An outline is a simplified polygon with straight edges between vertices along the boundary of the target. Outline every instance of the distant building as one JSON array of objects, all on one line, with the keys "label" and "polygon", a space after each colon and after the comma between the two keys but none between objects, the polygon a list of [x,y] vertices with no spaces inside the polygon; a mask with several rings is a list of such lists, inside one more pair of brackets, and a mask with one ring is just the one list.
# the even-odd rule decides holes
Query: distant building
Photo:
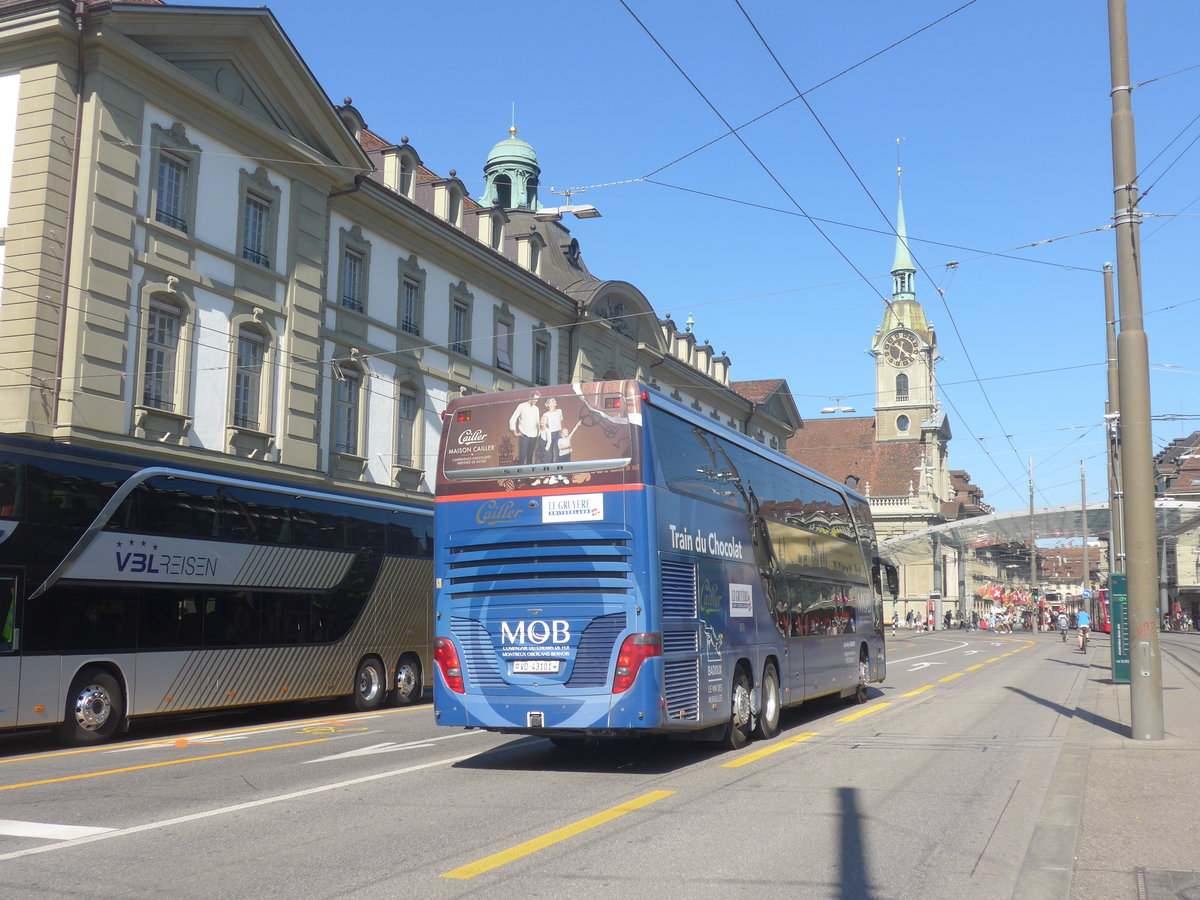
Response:
[{"label": "distant building", "polygon": [[[1173,614],[1183,614],[1200,624],[1200,530],[1194,530],[1178,535],[1172,535],[1160,541],[1160,565],[1164,576],[1161,581],[1160,609]],[[1200,431],[1196,431],[1185,437],[1174,440],[1155,456],[1156,498],[1192,501],[1200,501]]]},{"label": "distant building", "polygon": [[[915,267],[908,249],[902,199],[899,205],[892,297],[869,348],[877,371],[874,416],[804,420],[787,443],[787,454],[868,496],[880,540],[948,522],[993,512],[966,471],[949,468],[950,422],[936,394],[937,336],[914,292]],[[907,611],[942,617],[945,608],[960,612],[981,602],[978,589],[1000,577],[1001,570],[988,552],[965,554],[946,544],[928,562],[901,566],[901,601],[896,610],[903,620]]]}]

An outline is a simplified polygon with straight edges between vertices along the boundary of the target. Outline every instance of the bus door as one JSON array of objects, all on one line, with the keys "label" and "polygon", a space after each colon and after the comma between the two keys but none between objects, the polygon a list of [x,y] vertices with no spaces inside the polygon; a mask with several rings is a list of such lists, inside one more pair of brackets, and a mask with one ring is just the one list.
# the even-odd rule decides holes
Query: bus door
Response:
[{"label": "bus door", "polygon": [[17,720],[20,657],[17,651],[19,647],[19,631],[17,625],[17,602],[19,594],[20,580],[18,571],[0,568],[0,727],[15,725]]}]

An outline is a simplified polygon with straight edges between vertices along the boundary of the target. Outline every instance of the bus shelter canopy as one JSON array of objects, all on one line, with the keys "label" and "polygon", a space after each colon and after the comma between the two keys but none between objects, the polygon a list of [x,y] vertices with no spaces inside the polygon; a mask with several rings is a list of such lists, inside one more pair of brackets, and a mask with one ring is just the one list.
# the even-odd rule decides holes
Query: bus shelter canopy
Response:
[{"label": "bus shelter canopy", "polygon": [[[1028,542],[1032,536],[1034,540],[1079,538],[1085,533],[1084,510],[1080,504],[1022,511],[999,513],[942,524],[886,540],[880,543],[880,555],[895,563],[927,562],[934,554],[935,541],[939,540],[944,548],[964,548],[986,543]],[[1161,539],[1182,534],[1200,527],[1200,502],[1160,499],[1155,501],[1157,538]],[[1111,529],[1110,505],[1105,502],[1086,507],[1086,535],[1107,538]]]}]

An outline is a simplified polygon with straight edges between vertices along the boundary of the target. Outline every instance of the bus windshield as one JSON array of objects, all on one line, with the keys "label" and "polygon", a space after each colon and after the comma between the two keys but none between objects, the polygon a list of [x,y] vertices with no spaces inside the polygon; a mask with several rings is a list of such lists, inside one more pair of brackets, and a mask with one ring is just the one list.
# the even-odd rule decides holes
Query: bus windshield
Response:
[{"label": "bus windshield", "polygon": [[443,436],[444,449],[436,477],[439,497],[557,485],[585,485],[591,488],[640,480],[639,449],[633,427],[641,424],[641,396],[632,382],[603,382],[591,384],[534,388],[484,396],[459,400],[448,413]]}]

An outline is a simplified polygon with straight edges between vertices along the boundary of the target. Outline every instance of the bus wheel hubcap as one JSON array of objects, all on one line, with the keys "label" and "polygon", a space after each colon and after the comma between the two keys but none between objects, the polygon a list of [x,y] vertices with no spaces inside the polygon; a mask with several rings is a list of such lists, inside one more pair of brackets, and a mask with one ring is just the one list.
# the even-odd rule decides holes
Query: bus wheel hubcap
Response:
[{"label": "bus wheel hubcap", "polygon": [[94,730],[103,726],[107,721],[111,713],[111,702],[106,692],[100,687],[96,685],[90,685],[83,690],[77,699],[75,706],[76,719],[80,726],[89,730]]}]

